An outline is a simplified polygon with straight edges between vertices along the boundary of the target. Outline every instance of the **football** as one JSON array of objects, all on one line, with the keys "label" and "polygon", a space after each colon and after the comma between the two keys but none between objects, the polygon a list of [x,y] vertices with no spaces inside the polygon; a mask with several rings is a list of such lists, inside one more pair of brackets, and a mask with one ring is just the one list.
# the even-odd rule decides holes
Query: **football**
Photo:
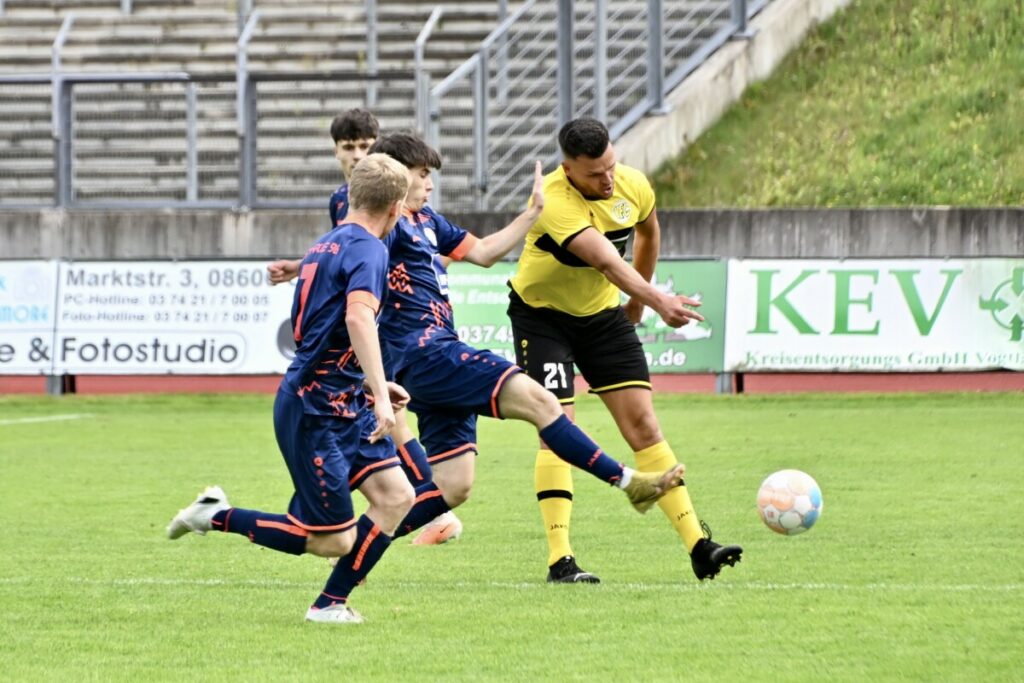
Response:
[{"label": "football", "polygon": [[781,470],[768,476],[760,486],[757,497],[758,512],[762,520],[771,530],[783,535],[795,535],[805,532],[815,524],[823,510],[823,500],[820,488],[817,483],[810,475],[798,470]]}]

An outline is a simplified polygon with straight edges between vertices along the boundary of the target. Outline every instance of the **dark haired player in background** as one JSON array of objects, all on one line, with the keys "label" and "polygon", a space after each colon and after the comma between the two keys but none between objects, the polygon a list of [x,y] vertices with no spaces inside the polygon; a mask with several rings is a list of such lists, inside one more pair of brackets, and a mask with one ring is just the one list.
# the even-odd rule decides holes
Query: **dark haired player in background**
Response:
[{"label": "dark haired player in background", "polygon": [[379,124],[375,116],[369,111],[357,107],[342,112],[333,119],[330,130],[334,145],[334,154],[340,166],[344,182],[338,187],[330,197],[329,206],[332,227],[341,224],[348,210],[348,180],[355,165],[366,156],[380,133]]}]

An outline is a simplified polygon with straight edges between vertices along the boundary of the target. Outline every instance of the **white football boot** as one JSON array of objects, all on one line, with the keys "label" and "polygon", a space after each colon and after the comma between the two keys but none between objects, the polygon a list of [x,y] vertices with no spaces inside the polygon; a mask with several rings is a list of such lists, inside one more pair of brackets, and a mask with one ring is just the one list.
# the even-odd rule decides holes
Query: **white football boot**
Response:
[{"label": "white football boot", "polygon": [[306,613],[305,620],[310,622],[344,624],[360,624],[364,622],[363,616],[353,609],[343,604],[335,604],[327,607],[318,609],[311,606]]},{"label": "white football boot", "polygon": [[462,522],[450,509],[425,525],[420,533],[413,541],[413,545],[435,545],[442,544],[460,537],[463,527]]},{"label": "white football boot", "polygon": [[172,540],[179,538],[189,532],[204,535],[211,530],[213,517],[217,512],[230,508],[225,492],[218,486],[210,486],[203,491],[192,504],[181,510],[171,521],[166,530],[168,538]]}]

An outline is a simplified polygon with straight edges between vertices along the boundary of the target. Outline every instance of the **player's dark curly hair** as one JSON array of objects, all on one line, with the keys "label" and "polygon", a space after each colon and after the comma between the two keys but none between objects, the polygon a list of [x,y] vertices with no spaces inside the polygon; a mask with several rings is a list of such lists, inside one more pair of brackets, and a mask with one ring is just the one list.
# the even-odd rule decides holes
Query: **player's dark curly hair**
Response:
[{"label": "player's dark curly hair", "polygon": [[376,139],[379,135],[380,130],[378,121],[372,113],[364,109],[354,108],[342,112],[333,119],[330,131],[335,143],[344,140]]},{"label": "player's dark curly hair", "polygon": [[565,157],[569,159],[576,159],[582,156],[594,159],[601,157],[605,152],[610,141],[608,130],[602,122],[590,117],[581,117],[568,122],[561,129],[558,136],[559,145]]},{"label": "player's dark curly hair", "polygon": [[415,134],[407,132],[396,132],[386,134],[378,139],[370,149],[369,153],[384,153],[397,160],[409,168],[423,167],[435,169],[440,169],[442,164],[440,154]]}]

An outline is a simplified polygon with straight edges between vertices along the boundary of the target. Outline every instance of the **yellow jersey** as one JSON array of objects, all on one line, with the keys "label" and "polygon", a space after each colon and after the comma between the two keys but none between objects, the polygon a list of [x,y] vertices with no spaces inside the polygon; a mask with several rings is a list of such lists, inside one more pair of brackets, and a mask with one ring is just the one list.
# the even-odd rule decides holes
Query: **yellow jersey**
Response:
[{"label": "yellow jersey", "polygon": [[614,192],[609,199],[587,200],[569,181],[562,166],[544,177],[544,208],[538,221],[529,231],[515,274],[510,281],[513,290],[530,306],[553,309],[576,316],[588,316],[620,305],[620,291],[603,275],[570,252],[565,246],[571,239],[590,226],[597,229],[624,255],[627,241],[636,224],[648,218],[655,208],[654,191],[645,175],[638,170],[618,163],[615,168]]}]

